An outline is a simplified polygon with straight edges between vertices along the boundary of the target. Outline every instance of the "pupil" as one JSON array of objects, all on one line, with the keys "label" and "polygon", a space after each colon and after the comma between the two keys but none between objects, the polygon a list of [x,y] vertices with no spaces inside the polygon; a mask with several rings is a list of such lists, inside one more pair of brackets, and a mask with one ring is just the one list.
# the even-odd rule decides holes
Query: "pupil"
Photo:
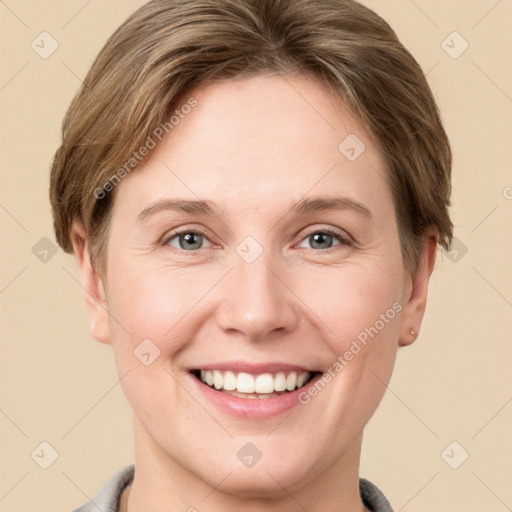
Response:
[{"label": "pupil", "polygon": [[189,249],[193,249],[200,248],[201,243],[196,241],[194,244],[194,240],[196,236],[200,237],[203,235],[199,235],[194,233],[187,233],[181,237],[185,242],[185,247],[181,247],[186,250]]},{"label": "pupil", "polygon": [[313,243],[312,244],[313,248],[319,248],[314,245],[318,243],[320,244],[324,243],[325,244],[327,239],[327,242],[332,241],[332,235],[330,235],[326,233],[317,233],[313,235],[312,234],[313,239]]}]

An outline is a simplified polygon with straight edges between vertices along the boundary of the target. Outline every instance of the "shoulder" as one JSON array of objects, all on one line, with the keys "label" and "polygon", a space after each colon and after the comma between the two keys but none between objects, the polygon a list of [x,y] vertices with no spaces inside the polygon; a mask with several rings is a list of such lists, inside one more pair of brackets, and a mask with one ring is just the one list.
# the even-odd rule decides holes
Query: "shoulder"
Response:
[{"label": "shoulder", "polygon": [[127,486],[132,482],[134,474],[134,465],[129,465],[115,473],[113,476],[111,476],[99,491],[91,500],[72,512],[96,512],[100,510],[103,512],[118,512],[119,502],[120,497],[123,490]]},{"label": "shoulder", "polygon": [[360,495],[365,506],[373,512],[394,512],[389,502],[379,488],[371,482],[363,478],[359,478],[359,483]]}]

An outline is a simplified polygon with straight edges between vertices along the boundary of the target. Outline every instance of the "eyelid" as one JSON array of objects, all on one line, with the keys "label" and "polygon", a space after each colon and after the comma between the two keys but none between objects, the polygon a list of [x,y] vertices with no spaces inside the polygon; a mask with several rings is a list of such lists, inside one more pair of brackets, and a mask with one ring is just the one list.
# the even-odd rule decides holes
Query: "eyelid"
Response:
[{"label": "eyelid", "polygon": [[[301,238],[299,242],[300,243],[306,238],[316,233],[327,233],[338,239],[340,241],[340,245],[352,245],[354,242],[351,236],[343,230],[333,227],[314,227],[307,230]],[[337,246],[335,246],[325,250],[312,249],[317,251],[326,252],[332,249]]]},{"label": "eyelid", "polygon": [[[181,234],[188,233],[194,233],[199,234],[205,237],[211,243],[209,235],[205,229],[194,227],[188,227],[186,226],[182,228],[177,228],[166,233],[162,236],[159,242],[160,245],[166,245],[173,239]],[[189,251],[192,252],[198,252],[196,251]]]}]

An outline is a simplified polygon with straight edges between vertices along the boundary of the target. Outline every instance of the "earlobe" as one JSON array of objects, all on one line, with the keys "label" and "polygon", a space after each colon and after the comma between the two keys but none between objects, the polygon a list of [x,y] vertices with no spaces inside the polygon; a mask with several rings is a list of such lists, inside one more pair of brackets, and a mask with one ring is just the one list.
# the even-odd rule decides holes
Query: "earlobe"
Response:
[{"label": "earlobe", "polygon": [[110,344],[111,340],[110,329],[108,319],[108,311],[105,292],[101,277],[91,262],[85,229],[80,222],[74,220],[71,231],[71,240],[73,245],[75,257],[78,265],[85,302],[90,319],[90,331],[92,336],[98,341],[102,343]]},{"label": "earlobe", "polygon": [[420,252],[420,259],[416,270],[410,281],[409,288],[410,292],[404,297],[404,301],[400,324],[399,346],[406,346],[411,344],[417,339],[426,308],[427,295],[428,291],[428,283],[434,267],[438,240],[438,231],[432,228],[426,232]]}]

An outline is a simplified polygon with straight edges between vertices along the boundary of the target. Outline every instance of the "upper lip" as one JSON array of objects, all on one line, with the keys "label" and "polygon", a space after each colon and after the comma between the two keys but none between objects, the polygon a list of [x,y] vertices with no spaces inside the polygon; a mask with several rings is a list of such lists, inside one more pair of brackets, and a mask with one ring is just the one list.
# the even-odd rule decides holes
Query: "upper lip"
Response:
[{"label": "upper lip", "polygon": [[275,362],[257,363],[251,363],[243,361],[225,361],[221,362],[204,364],[190,368],[190,371],[197,370],[212,370],[231,371],[235,373],[243,372],[256,375],[258,374],[284,372],[293,372],[301,373],[306,371],[310,372],[321,371],[295,364],[273,361]]}]

